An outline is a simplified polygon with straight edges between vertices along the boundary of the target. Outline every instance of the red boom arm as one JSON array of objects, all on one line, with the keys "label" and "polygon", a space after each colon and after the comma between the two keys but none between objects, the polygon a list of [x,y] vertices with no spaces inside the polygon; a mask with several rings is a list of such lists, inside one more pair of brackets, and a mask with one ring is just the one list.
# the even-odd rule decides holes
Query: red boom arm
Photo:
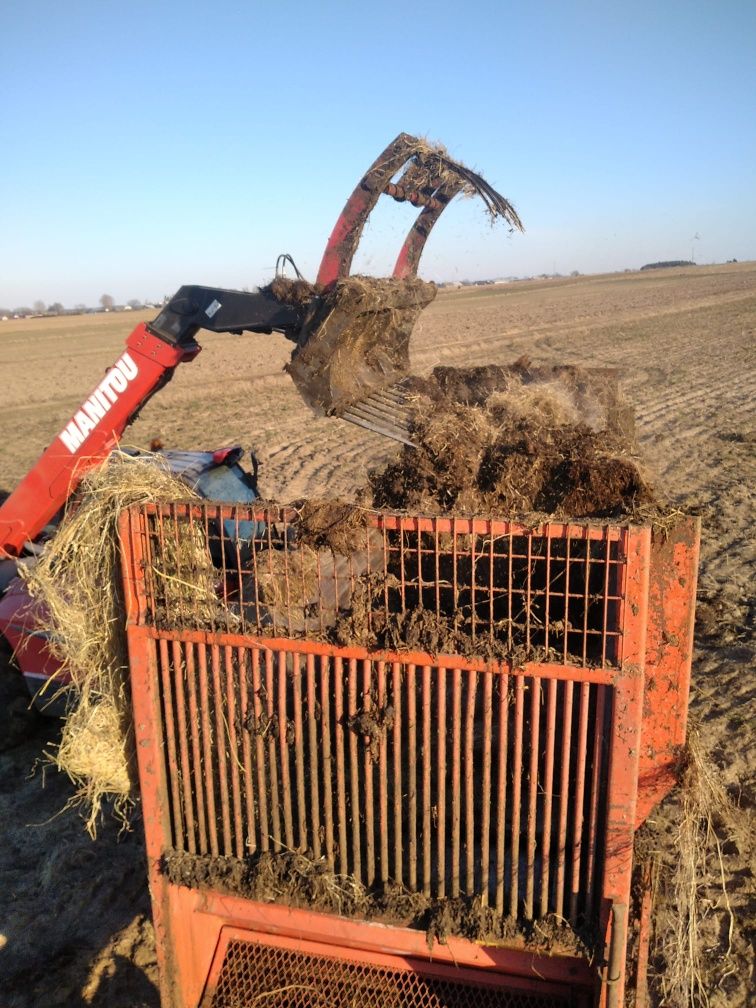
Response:
[{"label": "red boom arm", "polygon": [[170,377],[176,364],[193,359],[201,349],[198,344],[188,347],[169,344],[156,336],[142,323],[136,327],[127,340],[126,351],[82,404],[66,426],[47,448],[39,460],[0,509],[0,556],[18,556],[28,540],[33,540],[64,504],[87,470],[105,459],[141,407]]}]

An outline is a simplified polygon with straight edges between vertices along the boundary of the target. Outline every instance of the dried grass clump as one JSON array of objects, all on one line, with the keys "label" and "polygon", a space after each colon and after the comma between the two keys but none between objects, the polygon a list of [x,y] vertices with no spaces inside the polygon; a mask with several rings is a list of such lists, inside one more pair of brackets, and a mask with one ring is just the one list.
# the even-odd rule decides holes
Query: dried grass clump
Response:
[{"label": "dried grass clump", "polygon": [[422,138],[412,138],[407,151],[411,162],[402,177],[401,182],[406,189],[433,192],[445,189],[452,193],[459,192],[468,197],[479,197],[484,203],[486,211],[492,222],[501,219],[512,229],[524,231],[524,227],[513,205],[499,193],[480,175],[462,163],[452,159],[444,146]]},{"label": "dried grass clump", "polygon": [[[127,824],[132,799],[134,744],[128,680],[128,665],[118,559],[117,517],[125,507],[157,500],[167,502],[196,497],[186,485],[173,476],[159,457],[134,457],[115,451],[103,465],[90,471],[84,478],[53,540],[48,544],[38,564],[24,574],[31,596],[42,604],[51,636],[50,649],[72,681],[72,708],[64,724],[61,741],[55,752],[47,754],[53,763],[68,774],[78,789],[70,804],[81,806],[89,834],[95,835],[104,800],[111,799],[115,814]],[[186,592],[167,577],[168,592]],[[163,557],[163,574],[169,574]]]},{"label": "dried grass clump", "polygon": [[704,753],[697,732],[689,729],[688,740],[680,763],[679,792],[680,810],[674,842],[675,856],[666,873],[667,900],[671,909],[666,926],[656,936],[656,950],[664,962],[664,968],[659,978],[664,1003],[674,1008],[707,1008],[712,981],[707,961],[710,951],[703,938],[705,922],[712,905],[703,892],[715,879],[721,891],[720,908],[724,908],[728,924],[727,947],[718,954],[725,968],[731,951],[734,920],[726,888],[721,835],[741,840],[742,829],[738,811],[730,799],[716,770]]}]

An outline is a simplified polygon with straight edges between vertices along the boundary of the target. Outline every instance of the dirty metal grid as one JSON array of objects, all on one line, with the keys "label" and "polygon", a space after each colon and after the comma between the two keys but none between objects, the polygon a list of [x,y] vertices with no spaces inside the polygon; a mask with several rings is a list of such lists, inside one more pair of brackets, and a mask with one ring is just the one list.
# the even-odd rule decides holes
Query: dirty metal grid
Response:
[{"label": "dirty metal grid", "polygon": [[571,1008],[573,998],[547,993],[515,990],[484,984],[424,975],[418,972],[312,954],[237,939],[229,942],[210,1008],[236,1008],[261,1004],[275,1005],[279,1008],[414,1008]]},{"label": "dirty metal grid", "polygon": [[[297,514],[292,509],[225,507],[206,503],[190,508],[180,505],[149,509],[142,551],[146,559],[143,622],[160,625],[170,608],[170,623],[207,626],[207,615],[187,592],[165,603],[166,584],[191,583],[196,574],[196,553],[179,548],[188,536],[201,542],[218,570],[215,590],[224,604],[213,615],[214,628],[295,638],[333,639],[338,617],[362,607],[369,632],[382,645],[381,633],[402,617],[421,610],[467,636],[473,648],[495,645],[496,652],[574,665],[613,666],[620,654],[623,595],[623,538],[616,526],[546,525],[536,530],[493,520],[438,519],[370,514],[367,528],[357,530],[348,556],[335,553],[331,548],[296,547]],[[246,537],[255,530],[251,548]]]},{"label": "dirty metal grid", "polygon": [[157,644],[164,762],[169,794],[172,848],[201,856],[234,856],[288,850],[308,851],[338,875],[350,875],[367,887],[392,881],[430,897],[473,895],[513,919],[532,920],[552,911],[577,926],[596,921],[601,880],[612,692],[610,685],[506,672],[297,652],[297,648],[216,645],[181,640],[159,631]]}]

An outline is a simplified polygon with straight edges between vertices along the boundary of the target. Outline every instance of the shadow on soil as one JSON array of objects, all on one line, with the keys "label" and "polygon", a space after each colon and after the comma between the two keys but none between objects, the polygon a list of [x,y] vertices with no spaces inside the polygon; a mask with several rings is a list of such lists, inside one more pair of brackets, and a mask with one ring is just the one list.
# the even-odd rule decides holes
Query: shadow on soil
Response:
[{"label": "shadow on soil", "polygon": [[119,834],[117,823],[105,820],[96,842],[90,839],[77,812],[65,808],[74,791],[68,779],[49,766],[44,770],[39,760],[55,746],[59,732],[58,722],[44,721],[22,746],[0,753],[0,875],[3,879],[0,909],[0,988],[3,992],[2,1008],[106,1006],[118,1008],[158,1008],[155,956],[140,823],[130,833]]}]

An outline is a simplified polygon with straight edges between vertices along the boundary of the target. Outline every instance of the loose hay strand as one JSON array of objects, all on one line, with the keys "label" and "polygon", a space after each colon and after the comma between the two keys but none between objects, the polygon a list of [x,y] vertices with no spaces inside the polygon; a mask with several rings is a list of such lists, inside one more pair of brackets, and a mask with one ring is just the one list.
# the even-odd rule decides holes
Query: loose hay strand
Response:
[{"label": "loose hay strand", "polygon": [[702,936],[708,905],[701,891],[711,874],[708,866],[712,858],[716,861],[722,903],[728,922],[728,943],[722,957],[726,966],[730,955],[734,920],[726,885],[722,849],[718,828],[736,836],[739,830],[737,811],[712,765],[704,753],[697,731],[690,728],[680,767],[680,811],[675,840],[676,857],[668,872],[669,903],[676,908],[671,922],[656,938],[656,945],[665,965],[659,980],[664,1002],[674,1008],[708,1008],[711,983],[705,961],[706,949]]},{"label": "loose hay strand", "polygon": [[[128,665],[119,570],[117,519],[123,508],[156,500],[168,502],[196,498],[195,494],[172,474],[159,456],[133,456],[117,450],[102,465],[86,474],[54,538],[47,545],[37,565],[23,572],[30,595],[42,605],[50,635],[49,649],[61,664],[61,675],[70,677],[72,688],[64,687],[72,706],[65,721],[58,749],[46,754],[50,761],[67,773],[78,789],[69,804],[81,807],[89,834],[95,836],[105,799],[112,801],[114,813],[127,825],[131,807],[135,779],[133,730],[128,679]],[[180,590],[203,593],[207,560],[202,556],[197,584]],[[203,555],[207,550],[194,540],[182,549]],[[51,686],[61,687],[58,677]]]}]

